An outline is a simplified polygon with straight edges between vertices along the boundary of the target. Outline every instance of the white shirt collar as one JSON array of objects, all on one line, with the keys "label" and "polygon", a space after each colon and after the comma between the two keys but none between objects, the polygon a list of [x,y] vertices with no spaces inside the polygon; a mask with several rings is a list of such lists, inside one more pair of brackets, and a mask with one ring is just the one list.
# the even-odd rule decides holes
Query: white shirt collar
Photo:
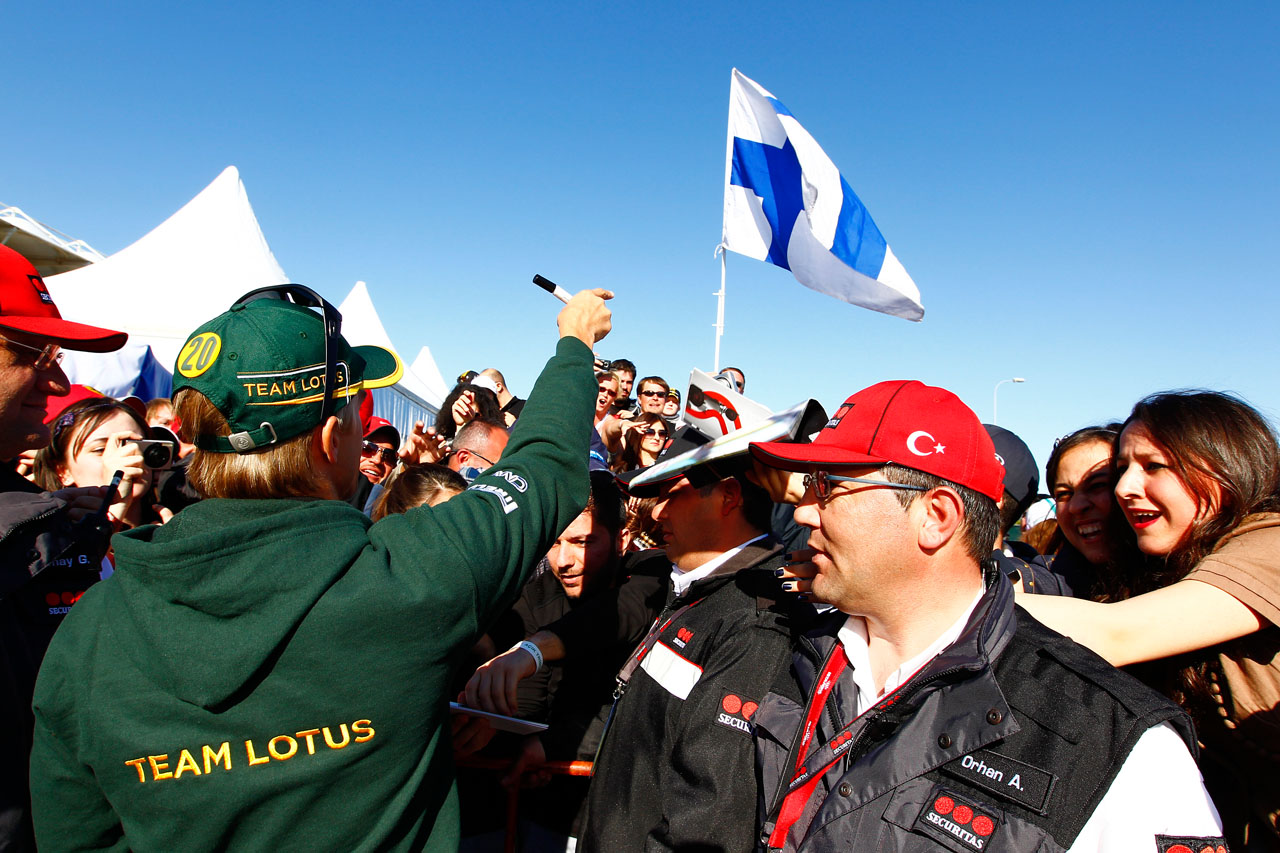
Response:
[{"label": "white shirt collar", "polygon": [[677,596],[683,595],[693,583],[709,575],[746,547],[751,544],[765,538],[769,534],[762,534],[724,552],[695,569],[686,572],[682,571],[673,564],[671,578],[674,589]]},{"label": "white shirt collar", "polygon": [[868,634],[865,619],[860,616],[850,616],[839,630],[837,636],[844,649],[850,664],[850,675],[857,689],[855,714],[859,716],[874,705],[877,701],[903,684],[948,646],[954,643],[964,629],[972,613],[982,598],[985,591],[981,589],[963,614],[929,646],[917,655],[902,664],[887,677],[883,689],[877,692],[869,659]]}]

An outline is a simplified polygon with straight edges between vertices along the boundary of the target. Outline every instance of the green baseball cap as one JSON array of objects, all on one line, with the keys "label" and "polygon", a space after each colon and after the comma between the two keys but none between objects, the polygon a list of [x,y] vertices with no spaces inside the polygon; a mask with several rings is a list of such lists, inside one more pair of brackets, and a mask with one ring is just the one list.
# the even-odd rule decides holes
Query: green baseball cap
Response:
[{"label": "green baseball cap", "polygon": [[321,424],[325,406],[326,350],[333,365],[334,384],[329,411],[338,411],[363,390],[393,385],[403,376],[403,364],[393,352],[378,346],[350,346],[340,333],[340,314],[324,301],[325,317],[306,307],[276,298],[255,298],[237,303],[193,332],[179,352],[174,371],[173,392],[189,387],[207,397],[227,419],[232,429],[229,436],[197,435],[193,442],[199,449],[216,452],[247,452],[295,437]]}]

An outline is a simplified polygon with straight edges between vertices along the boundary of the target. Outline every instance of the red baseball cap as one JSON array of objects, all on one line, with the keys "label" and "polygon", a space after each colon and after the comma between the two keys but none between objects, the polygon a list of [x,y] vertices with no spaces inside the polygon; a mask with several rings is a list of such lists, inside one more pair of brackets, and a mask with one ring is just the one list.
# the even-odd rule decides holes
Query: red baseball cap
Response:
[{"label": "red baseball cap", "polygon": [[[107,399],[107,395],[90,386],[81,384],[71,384],[67,395],[55,397],[49,397],[46,406],[45,424],[50,424],[70,406],[81,401],[91,399]],[[139,418],[145,422],[146,418],[146,404],[139,398],[134,395],[121,398],[112,398],[126,405],[138,414]]]},{"label": "red baseball cap", "polygon": [[95,352],[108,352],[120,349],[128,339],[126,333],[69,321],[63,319],[37,270],[23,255],[6,246],[0,246],[0,335],[7,331],[15,331],[45,337],[67,349]]},{"label": "red baseball cap", "polygon": [[368,439],[376,433],[380,431],[389,430],[394,436],[393,443],[398,447],[401,441],[398,429],[389,421],[380,417],[374,416],[369,419],[368,425],[364,433],[364,438]]},{"label": "red baseball cap", "polygon": [[836,412],[812,443],[768,442],[749,445],[754,458],[772,467],[798,471],[816,468],[875,466],[893,463],[933,475],[971,489],[998,502],[1002,495],[1004,469],[997,458],[993,443],[977,417],[954,393],[916,381],[897,380],[878,383],[851,396]]}]

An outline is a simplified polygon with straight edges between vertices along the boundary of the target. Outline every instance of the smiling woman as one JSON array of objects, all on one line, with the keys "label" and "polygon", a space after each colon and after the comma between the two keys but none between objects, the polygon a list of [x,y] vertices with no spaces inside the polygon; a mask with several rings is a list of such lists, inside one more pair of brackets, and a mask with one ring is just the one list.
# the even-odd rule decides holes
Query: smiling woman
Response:
[{"label": "smiling woman", "polygon": [[1192,713],[1205,746],[1201,767],[1228,830],[1242,850],[1245,833],[1271,838],[1271,849],[1280,844],[1280,721],[1276,717],[1280,691],[1280,530],[1280,449],[1273,429],[1255,409],[1232,396],[1213,392],[1174,392],[1150,396],[1138,403],[1120,431],[1114,463],[1115,497],[1141,552],[1151,561],[1131,577],[1133,597],[1107,604],[1024,595],[1019,602],[1038,619],[1090,647],[1116,665],[1161,659],[1143,673]]}]

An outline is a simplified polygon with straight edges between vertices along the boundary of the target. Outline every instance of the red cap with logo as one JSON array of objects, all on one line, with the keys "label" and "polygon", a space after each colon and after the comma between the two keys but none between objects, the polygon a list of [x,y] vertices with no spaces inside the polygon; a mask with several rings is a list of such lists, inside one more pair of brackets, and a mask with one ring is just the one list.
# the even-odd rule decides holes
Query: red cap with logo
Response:
[{"label": "red cap with logo", "polygon": [[127,333],[63,320],[37,270],[23,255],[8,247],[0,246],[0,335],[7,331],[16,331],[47,338],[67,349],[95,352],[108,352],[120,349],[127,340]]},{"label": "red cap with logo", "polygon": [[792,471],[895,464],[933,475],[971,489],[998,502],[1002,495],[1004,469],[997,458],[993,443],[977,417],[954,393],[916,381],[897,380],[878,383],[851,396],[836,412],[812,443],[771,442],[750,444],[752,456],[767,465]]}]

